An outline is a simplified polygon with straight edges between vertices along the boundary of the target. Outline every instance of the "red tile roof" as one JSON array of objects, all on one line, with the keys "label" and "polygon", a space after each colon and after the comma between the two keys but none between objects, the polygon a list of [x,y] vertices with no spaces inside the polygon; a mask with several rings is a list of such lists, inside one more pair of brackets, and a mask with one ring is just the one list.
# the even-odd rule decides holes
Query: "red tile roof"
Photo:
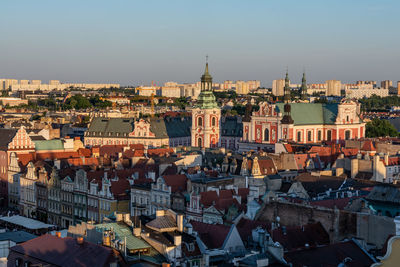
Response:
[{"label": "red tile roof", "polygon": [[357,245],[353,240],[312,248],[307,248],[300,250],[285,253],[284,257],[287,262],[291,264],[295,267],[304,266],[340,266],[344,261],[347,257],[352,260],[345,265],[348,266],[371,266],[374,262],[371,256],[367,255],[365,251]]},{"label": "red tile roof", "polygon": [[283,246],[285,250],[290,251],[296,249],[305,247],[307,243],[311,247],[320,245],[329,244],[330,240],[328,232],[323,228],[322,224],[318,222],[318,223],[303,225],[305,226],[290,226],[283,228],[284,227],[277,228],[273,230],[271,235],[274,241],[279,243]]},{"label": "red tile roof", "polygon": [[236,226],[239,233],[243,241],[249,241],[249,237],[250,239],[252,235],[252,230],[257,228],[258,227],[265,229],[269,228],[269,223],[264,221],[258,221],[250,220],[245,218],[241,218],[241,219]]},{"label": "red tile roof", "polygon": [[230,230],[230,226],[223,225],[217,224],[208,224],[200,222],[195,221],[191,221],[192,227],[193,225],[193,230],[197,232],[199,236],[202,241],[207,247],[209,249],[214,249],[221,248],[224,242],[227,237]]},{"label": "red tile roof", "polygon": [[186,175],[182,174],[177,174],[173,175],[164,175],[162,176],[166,184],[171,187],[171,192],[182,192],[186,191],[187,185],[187,179]]},{"label": "red tile roof", "polygon": [[174,152],[175,151],[171,148],[158,148],[154,149],[148,149],[147,154],[150,156],[165,156],[169,154],[173,154]]},{"label": "red tile roof", "polygon": [[131,188],[129,181],[126,179],[121,178],[116,181],[111,180],[111,192],[113,195],[115,199],[122,200],[126,200],[130,198],[130,186]]},{"label": "red tile roof", "polygon": [[208,207],[210,206],[217,201],[218,197],[218,195],[216,191],[209,191],[207,192],[201,192],[200,195],[200,202],[204,207]]},{"label": "red tile roof", "polygon": [[363,145],[361,150],[366,151],[376,151],[376,150],[371,140],[366,140]]},{"label": "red tile roof", "polygon": [[314,201],[310,202],[310,205],[324,207],[334,209],[332,208],[336,207],[341,210],[343,210],[348,204],[350,200],[354,199],[354,197],[350,197],[352,198],[347,198],[331,199]]},{"label": "red tile roof", "polygon": [[56,266],[70,267],[85,266],[89,267],[94,266],[104,266],[108,265],[112,262],[114,262],[114,254],[112,249],[99,245],[85,241],[83,244],[78,244],[76,239],[68,237],[62,238],[46,234],[10,248],[10,250],[32,257]]},{"label": "red tile roof", "polygon": [[293,147],[289,144],[284,144],[284,146],[286,149],[288,153],[293,153],[294,152]]},{"label": "red tile roof", "polygon": [[359,149],[357,148],[342,148],[342,153],[347,157],[355,156],[359,153]]}]

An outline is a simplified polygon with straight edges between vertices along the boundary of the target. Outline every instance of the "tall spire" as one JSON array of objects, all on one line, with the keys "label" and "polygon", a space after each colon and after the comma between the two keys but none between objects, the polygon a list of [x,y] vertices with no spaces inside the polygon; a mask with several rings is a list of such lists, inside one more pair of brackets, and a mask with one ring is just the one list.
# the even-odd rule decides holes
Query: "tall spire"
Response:
[{"label": "tall spire", "polygon": [[288,70],[287,68],[285,80],[284,93],[284,102],[286,103],[290,102],[291,98],[291,94],[290,83],[288,75]]},{"label": "tall spire", "polygon": [[308,90],[307,86],[306,81],[305,71],[304,70],[302,80],[302,84],[300,89],[301,93],[301,100],[306,100],[307,98],[307,88]]},{"label": "tall spire", "polygon": [[288,69],[286,72],[285,82],[284,93],[284,103],[285,101],[284,110],[284,115],[281,121],[282,124],[293,124],[294,122],[291,116],[291,107],[290,103],[291,97],[291,92],[289,79],[288,74]]}]

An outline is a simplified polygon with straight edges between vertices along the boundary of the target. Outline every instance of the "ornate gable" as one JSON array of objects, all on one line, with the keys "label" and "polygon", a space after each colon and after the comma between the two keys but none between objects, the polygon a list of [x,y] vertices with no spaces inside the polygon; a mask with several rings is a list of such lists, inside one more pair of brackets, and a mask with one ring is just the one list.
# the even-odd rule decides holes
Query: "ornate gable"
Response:
[{"label": "ornate gable", "polygon": [[142,119],[137,120],[134,125],[134,130],[128,135],[131,137],[155,137],[155,134],[152,132],[150,130],[151,125],[149,121]]},{"label": "ornate gable", "polygon": [[29,136],[25,129],[25,127],[21,126],[18,130],[14,137],[8,146],[9,149],[35,149],[35,145],[34,143]]}]

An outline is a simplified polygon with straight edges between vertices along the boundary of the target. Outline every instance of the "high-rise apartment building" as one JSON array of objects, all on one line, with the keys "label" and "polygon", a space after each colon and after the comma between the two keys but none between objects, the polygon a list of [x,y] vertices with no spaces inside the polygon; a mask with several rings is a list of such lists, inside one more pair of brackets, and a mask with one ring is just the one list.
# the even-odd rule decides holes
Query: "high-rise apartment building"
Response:
[{"label": "high-rise apartment building", "polygon": [[388,89],[393,85],[391,80],[383,80],[385,81],[381,81],[381,88]]},{"label": "high-rise apartment building", "polygon": [[326,81],[327,87],[327,96],[340,96],[341,94],[341,81],[337,80],[328,80]]},{"label": "high-rise apartment building", "polygon": [[400,81],[397,81],[397,95],[400,96]]},{"label": "high-rise apartment building", "polygon": [[241,81],[236,81],[236,93],[239,94],[248,94],[249,92],[249,86],[247,82]]},{"label": "high-rise apartment building", "polygon": [[282,96],[284,95],[284,91],[285,81],[284,79],[281,79],[277,80],[273,80],[272,87],[272,94],[276,96]]},{"label": "high-rise apartment building", "polygon": [[41,80],[31,80],[30,84],[33,85],[40,85],[41,84]]}]

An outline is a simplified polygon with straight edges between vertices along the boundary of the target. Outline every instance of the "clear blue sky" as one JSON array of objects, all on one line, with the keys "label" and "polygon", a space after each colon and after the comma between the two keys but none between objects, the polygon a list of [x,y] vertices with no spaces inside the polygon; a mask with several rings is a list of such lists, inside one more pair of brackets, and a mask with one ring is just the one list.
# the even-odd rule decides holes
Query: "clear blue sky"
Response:
[{"label": "clear blue sky", "polygon": [[282,78],[287,65],[292,82],[300,82],[302,70],[306,69],[308,82],[317,82],[329,79],[338,79],[343,81],[368,80],[400,80],[400,45],[399,22],[400,0],[251,0],[245,1],[225,0],[184,0],[180,1],[166,0],[153,1],[149,0],[136,1],[118,0],[70,0],[66,1],[42,0],[1,0],[0,31],[0,78],[40,79],[46,82],[50,79],[58,79],[65,82],[118,82],[124,85],[150,84],[151,80],[162,82],[170,80],[181,82],[197,82],[204,68],[205,54],[209,55],[210,71],[215,81],[259,79],[266,86],[270,86],[273,79]]}]

